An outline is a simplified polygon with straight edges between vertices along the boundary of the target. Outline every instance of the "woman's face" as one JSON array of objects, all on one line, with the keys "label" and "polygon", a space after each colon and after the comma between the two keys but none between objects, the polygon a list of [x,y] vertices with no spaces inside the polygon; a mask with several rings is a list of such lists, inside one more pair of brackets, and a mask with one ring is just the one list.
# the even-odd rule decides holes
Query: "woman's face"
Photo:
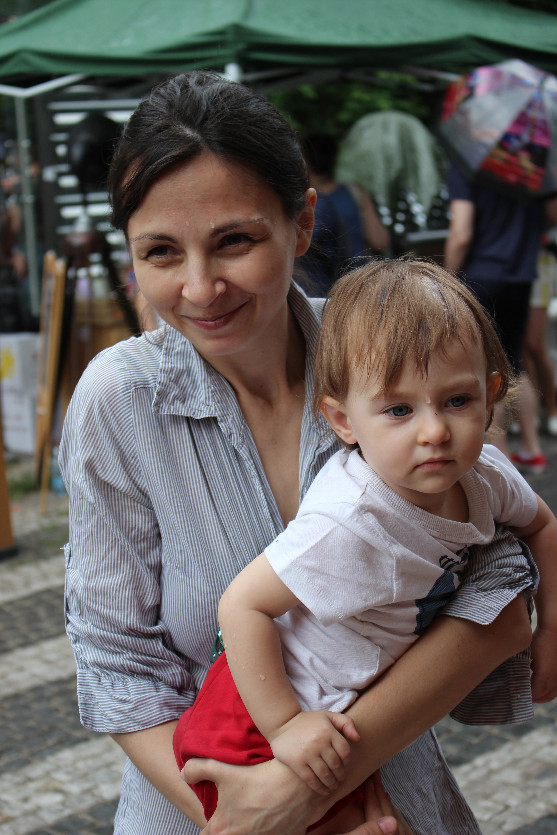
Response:
[{"label": "woman's face", "polygon": [[287,218],[277,195],[253,173],[241,166],[205,153],[167,172],[151,186],[140,206],[130,217],[127,232],[135,273],[140,290],[164,321],[186,336],[206,359],[261,350],[286,321],[286,299],[295,257],[304,253],[309,245],[313,223],[314,191],[308,190],[305,207],[295,223]]}]

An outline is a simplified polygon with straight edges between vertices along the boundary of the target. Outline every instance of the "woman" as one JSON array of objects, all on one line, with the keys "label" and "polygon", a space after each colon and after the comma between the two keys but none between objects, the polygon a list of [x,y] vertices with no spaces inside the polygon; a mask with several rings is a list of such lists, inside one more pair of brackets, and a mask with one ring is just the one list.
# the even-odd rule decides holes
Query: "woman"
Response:
[{"label": "woman", "polygon": [[[87,369],[74,394],[65,423],[60,459],[70,499],[71,538],[67,551],[67,629],[76,654],[81,719],[89,728],[112,734],[128,755],[115,827],[117,835],[188,835],[205,823],[199,803],[178,772],[172,752],[172,736],[178,717],[192,702],[206,674],[217,627],[217,601],[230,580],[283,529],[318,470],[338,446],[324,424],[312,419],[312,368],[322,302],[308,299],[291,280],[294,261],[310,247],[315,199],[296,137],[271,105],[247,89],[204,72],[178,76],[155,89],[130,119],[113,158],[109,183],[115,227],[125,230],[140,291],[166,324],[162,330],[118,345],[101,354]],[[488,627],[464,618],[444,617],[350,710],[362,738],[343,785],[343,795],[439,720],[498,664],[530,643],[530,631],[523,600],[517,596]],[[185,772],[190,783],[209,778],[219,785],[219,808],[203,832],[301,835],[338,797],[317,797],[276,761],[241,769],[208,761],[190,761]],[[383,779],[416,833],[479,833],[479,828],[454,783],[432,733],[427,733],[386,766]],[[379,833],[377,820],[365,832]],[[369,818],[382,814],[374,805]]]}]

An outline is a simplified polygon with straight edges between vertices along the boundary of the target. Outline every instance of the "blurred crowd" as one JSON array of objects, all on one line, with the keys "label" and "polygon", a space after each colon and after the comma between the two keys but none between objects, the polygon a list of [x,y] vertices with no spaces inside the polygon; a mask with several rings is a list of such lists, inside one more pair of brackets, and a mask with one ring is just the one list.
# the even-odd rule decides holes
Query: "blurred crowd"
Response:
[{"label": "blurred crowd", "polygon": [[[31,313],[29,298],[30,294],[29,287],[28,261],[25,244],[21,181],[20,171],[15,141],[0,135],[0,298],[1,302],[0,323],[0,331],[23,331],[36,329],[37,323]],[[32,189],[37,186],[39,174],[39,163],[33,162],[30,171]]]},{"label": "blurred crowd", "polygon": [[[551,302],[556,293],[557,259],[557,198],[536,202],[536,211],[520,197],[490,186],[469,183],[463,173],[452,170],[436,186],[436,193],[428,206],[411,190],[416,185],[397,178],[398,191],[391,202],[373,193],[368,182],[357,182],[353,176],[346,176],[347,144],[341,137],[320,133],[307,134],[304,144],[312,185],[317,190],[316,221],[310,252],[299,260],[297,276],[311,295],[322,296],[342,273],[368,258],[390,257],[407,253],[430,255],[433,250],[420,248],[419,232],[437,234],[435,257],[471,284],[495,320],[520,382],[514,412],[498,416],[499,435],[492,439],[505,452],[507,431],[520,435],[520,449],[512,455],[515,464],[524,471],[541,472],[548,466],[541,439],[544,432],[557,436],[557,407],[554,360],[547,345]],[[30,314],[28,265],[25,244],[20,173],[15,140],[0,135],[0,332],[37,330],[38,322]],[[142,324],[149,329],[158,323],[136,287],[131,266],[126,276],[128,296],[133,297]],[[38,163],[32,163],[31,184],[34,190],[40,177]],[[42,227],[37,212],[37,230]],[[382,123],[390,114],[381,114]]]}]

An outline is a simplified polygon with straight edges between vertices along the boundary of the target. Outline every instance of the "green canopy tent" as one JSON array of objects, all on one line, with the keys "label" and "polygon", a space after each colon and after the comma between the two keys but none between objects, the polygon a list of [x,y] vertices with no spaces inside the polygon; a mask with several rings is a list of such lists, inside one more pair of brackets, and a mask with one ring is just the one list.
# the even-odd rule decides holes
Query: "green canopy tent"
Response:
[{"label": "green canopy tent", "polygon": [[[425,70],[461,72],[480,64],[494,63],[509,57],[519,57],[544,69],[557,70],[557,16],[535,12],[493,0],[69,0],[67,0],[55,1],[0,28],[0,80],[0,93],[15,96],[21,162],[25,173],[28,142],[24,100],[87,76],[150,76],[203,67],[226,71],[232,78],[258,84],[290,79],[292,83],[329,77],[340,71],[357,70],[361,75],[376,69],[399,69],[408,65]],[[26,232],[32,242],[31,190],[23,177]],[[38,291],[32,284],[32,306],[36,307]]]},{"label": "green canopy tent", "polygon": [[404,64],[441,69],[472,66],[516,56],[546,69],[557,69],[557,16],[533,12],[494,0],[280,0],[150,0],[58,0],[0,28],[0,76],[39,74],[56,76],[67,73],[102,75],[165,73],[196,67],[221,67],[233,63],[250,70],[368,66],[397,68]]}]

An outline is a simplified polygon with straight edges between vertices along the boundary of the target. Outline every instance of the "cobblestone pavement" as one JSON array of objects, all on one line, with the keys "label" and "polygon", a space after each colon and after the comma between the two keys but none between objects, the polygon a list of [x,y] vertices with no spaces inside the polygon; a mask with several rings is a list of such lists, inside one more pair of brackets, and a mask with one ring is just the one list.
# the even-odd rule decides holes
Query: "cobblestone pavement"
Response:
[{"label": "cobblestone pavement", "polygon": [[[18,555],[0,561],[0,835],[108,835],[112,830],[124,755],[110,738],[90,733],[78,724],[74,660],[64,633],[62,596],[64,564],[60,548],[67,538],[67,497],[49,496],[46,515],[39,515],[39,496],[34,493],[12,503],[12,520]],[[437,728],[445,753],[466,796],[478,816],[485,835],[557,835],[557,703],[537,707],[534,720],[521,725],[490,727],[469,727],[445,718]],[[551,464],[545,474],[530,477],[532,485],[557,512],[557,439],[543,439]]]}]

